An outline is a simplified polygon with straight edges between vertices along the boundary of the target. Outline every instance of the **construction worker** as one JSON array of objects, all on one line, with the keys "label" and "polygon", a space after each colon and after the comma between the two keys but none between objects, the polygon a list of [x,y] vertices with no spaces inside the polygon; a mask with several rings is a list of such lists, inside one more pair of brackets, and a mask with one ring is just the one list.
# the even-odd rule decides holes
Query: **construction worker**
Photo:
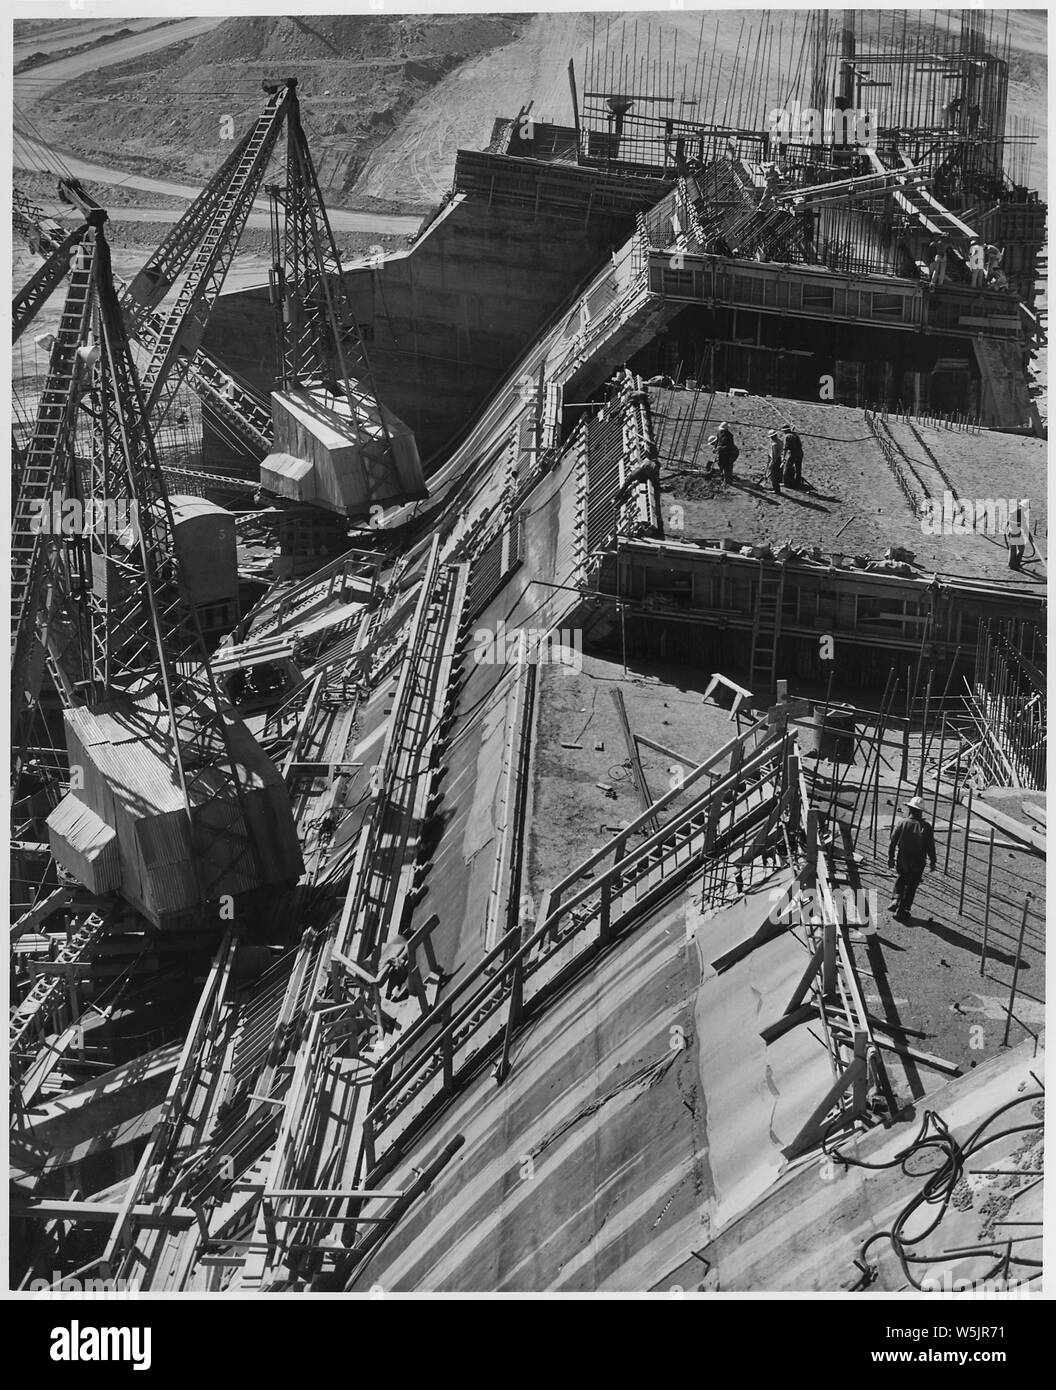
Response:
[{"label": "construction worker", "polygon": [[933,241],[929,249],[929,284],[931,288],[935,288],[943,284],[946,277],[948,244],[946,238],[941,237]]},{"label": "construction worker", "polygon": [[718,441],[717,435],[710,435],[707,442],[709,447],[710,453],[705,462],[705,466],[704,470],[705,476],[709,475],[717,465],[716,458],[716,448]]},{"label": "construction worker", "polygon": [[1009,552],[1008,566],[1011,570],[1020,571],[1025,548],[1026,540],[1026,533],[1023,523],[1021,508],[1017,507],[1014,516],[1010,517],[1005,528],[1005,542]]},{"label": "construction worker", "polygon": [[382,948],[377,976],[378,983],[383,986],[385,998],[399,1000],[407,997],[410,965],[408,938],[398,933]]},{"label": "construction worker", "polygon": [[1009,284],[1007,276],[999,264],[998,266],[988,273],[988,288],[995,291],[1006,292],[1009,288]]},{"label": "construction worker", "polygon": [[895,869],[894,900],[888,909],[897,920],[904,921],[910,917],[915,893],[922,879],[926,862],[930,862],[931,871],[936,869],[936,854],[932,825],[923,818],[924,803],[918,795],[908,802],[908,815],[896,826],[889,843],[889,868]]},{"label": "construction worker", "polygon": [[985,287],[987,275],[986,256],[984,245],[981,239],[975,237],[970,245],[968,260],[971,288],[976,289]]},{"label": "construction worker", "polygon": [[786,422],[783,427],[784,436],[783,447],[786,464],[791,464],[792,474],[792,484],[798,487],[802,486],[803,445],[799,435],[795,430],[791,422]]},{"label": "construction worker", "polygon": [[728,482],[732,482],[733,474],[733,465],[739,453],[729,426],[728,422],[721,422],[716,437],[715,453],[717,462],[724,479]]},{"label": "construction worker", "polygon": [[776,165],[771,164],[765,168],[765,188],[757,210],[760,212],[765,211],[774,204],[777,194],[781,191],[782,185],[781,175]]},{"label": "construction worker", "polygon": [[994,245],[986,245],[984,250],[987,285],[993,289],[1007,289],[1008,281],[1002,267],[1004,250]]},{"label": "construction worker", "polygon": [[773,490],[777,495],[781,495],[782,456],[783,452],[780,438],[776,430],[768,430],[769,446],[767,469]]}]

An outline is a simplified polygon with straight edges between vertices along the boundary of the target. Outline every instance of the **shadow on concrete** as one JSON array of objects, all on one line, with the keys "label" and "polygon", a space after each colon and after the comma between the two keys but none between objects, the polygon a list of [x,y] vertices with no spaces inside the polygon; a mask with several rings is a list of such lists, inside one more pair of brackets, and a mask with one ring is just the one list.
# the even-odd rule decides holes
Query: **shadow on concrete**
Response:
[{"label": "shadow on concrete", "polygon": [[[952,946],[980,957],[982,953],[982,944],[961,932],[937,922],[932,918],[921,918],[910,914],[909,924],[922,927]],[[1015,965],[1015,955],[999,950],[988,944],[987,961],[992,960],[1011,967]],[[1030,970],[1030,964],[1023,959],[1020,966],[1020,972]]]}]

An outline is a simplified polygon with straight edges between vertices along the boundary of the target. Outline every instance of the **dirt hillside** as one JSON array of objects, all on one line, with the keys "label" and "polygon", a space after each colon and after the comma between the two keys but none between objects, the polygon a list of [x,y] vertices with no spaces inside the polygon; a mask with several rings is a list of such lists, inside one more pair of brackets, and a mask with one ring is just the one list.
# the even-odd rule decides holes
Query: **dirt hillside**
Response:
[{"label": "dirt hillside", "polygon": [[[262,84],[294,75],[298,79],[304,118],[323,185],[337,195],[351,190],[370,151],[389,136],[403,118],[447,73],[482,55],[515,42],[531,17],[495,15],[448,15],[275,17],[228,20],[194,41],[174,45],[84,77],[32,104],[32,120],[54,144],[144,174],[176,174],[189,179],[207,178],[215,169],[232,122],[238,132],[263,104]],[[382,197],[411,203],[398,188]]]}]

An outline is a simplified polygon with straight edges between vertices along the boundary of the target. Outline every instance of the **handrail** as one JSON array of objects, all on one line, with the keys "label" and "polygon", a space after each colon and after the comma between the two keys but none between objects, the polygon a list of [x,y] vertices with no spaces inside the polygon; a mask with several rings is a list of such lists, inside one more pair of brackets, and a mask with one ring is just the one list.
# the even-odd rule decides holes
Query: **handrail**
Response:
[{"label": "handrail", "polygon": [[636,833],[645,823],[650,821],[703,775],[707,774],[716,763],[766,725],[767,721],[764,715],[752,725],[706,758],[681,782],[662,796],[599,849],[585,859],[568,875],[556,885],[553,891],[561,892],[612,852],[617,843]]},{"label": "handrail", "polygon": [[514,939],[519,935],[520,928],[514,927],[504,934],[496,944],[458,984],[439,1001],[429,1013],[419,1017],[394,1047],[379,1060],[376,1073],[388,1077],[394,1063],[399,1060],[436,1025],[436,1017],[441,1011],[450,1009],[452,1003],[462,997],[473,983],[491,966],[494,961],[503,957]]},{"label": "handrail", "polygon": [[[564,902],[558,903],[544,923],[544,928],[552,929],[558,919],[580,905],[615,876],[626,877],[637,861],[648,856],[698,812],[702,805],[723,794],[754,770],[766,757],[773,756],[773,748],[780,739],[781,735],[776,735],[772,743],[762,745],[751,754],[748,759],[731,768],[721,779],[705,790],[671,819],[598,877],[593,878],[576,894]],[[610,844],[617,846],[631,832],[623,830]],[[649,816],[647,811],[642,818]]]},{"label": "handrail", "polygon": [[[761,746],[748,760],[733,767],[727,775],[688,806],[673,820],[624,858],[618,858],[606,872],[564,903],[557,903],[526,940],[506,958],[496,972],[455,1015],[451,1009],[455,999],[464,994],[469,981],[464,982],[458,993],[447,996],[419,1025],[420,1030],[439,1015],[447,1018],[442,1027],[387,1087],[366,1113],[366,1121],[374,1125],[392,1100],[431,1060],[435,1060],[441,1048],[452,1047],[457,1031],[475,1015],[513,972],[522,970],[534,949],[553,932],[555,921],[601,891],[598,903],[598,915],[602,911],[605,892],[614,878],[627,876],[637,863],[649,857],[659,841],[668,838],[706,802],[717,807],[716,824],[722,812],[722,800],[729,788],[755,769],[766,758],[773,755],[774,747],[785,736],[777,735],[772,743]],[[540,957],[533,967],[538,968],[566,945],[567,936]],[[521,929],[513,928],[489,955],[493,959]],[[616,848],[629,832],[623,831],[612,844]],[[386,1071],[390,1073],[395,1056],[390,1054]],[[676,854],[681,847],[676,841],[673,849]],[[751,729],[740,738],[748,739]],[[586,929],[586,920],[577,929]],[[410,1037],[402,1041],[409,1046]],[[407,1049],[401,1046],[401,1057]]]}]

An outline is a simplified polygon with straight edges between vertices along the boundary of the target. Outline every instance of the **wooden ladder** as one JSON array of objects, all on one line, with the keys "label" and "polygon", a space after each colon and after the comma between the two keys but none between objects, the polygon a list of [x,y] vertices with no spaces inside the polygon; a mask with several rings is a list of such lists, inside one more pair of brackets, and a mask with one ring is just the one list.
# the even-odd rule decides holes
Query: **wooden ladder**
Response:
[{"label": "wooden ladder", "polygon": [[760,558],[752,632],[749,685],[753,692],[760,691],[764,694],[772,694],[775,685],[777,650],[781,629],[786,570],[784,564],[774,565],[765,558]]}]

